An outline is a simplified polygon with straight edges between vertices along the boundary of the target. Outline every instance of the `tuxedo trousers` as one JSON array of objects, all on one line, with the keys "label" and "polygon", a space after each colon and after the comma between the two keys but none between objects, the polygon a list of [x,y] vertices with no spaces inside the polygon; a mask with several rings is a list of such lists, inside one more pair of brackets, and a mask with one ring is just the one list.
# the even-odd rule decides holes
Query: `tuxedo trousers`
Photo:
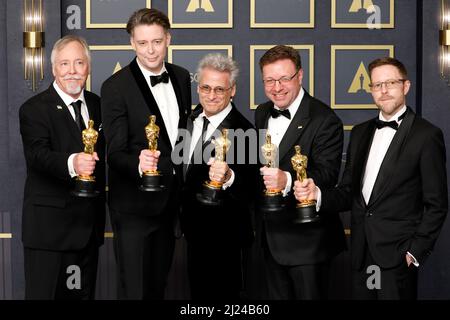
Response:
[{"label": "tuxedo trousers", "polygon": [[165,212],[159,216],[144,216],[135,214],[123,213],[110,209],[112,226],[114,234],[114,249],[117,268],[118,299],[123,300],[160,300],[164,299],[164,295],[175,246],[174,227],[174,218],[175,216],[173,212]]},{"label": "tuxedo trousers", "polygon": [[93,236],[83,250],[63,251],[58,251],[44,250],[25,247],[24,252],[25,286],[25,299],[30,300],[91,300],[95,298],[95,293],[99,248]]},{"label": "tuxedo trousers", "polygon": [[287,266],[279,264],[273,257],[266,243],[263,249],[264,251],[265,271],[267,282],[268,294],[268,298],[272,300],[322,300],[327,299],[328,295],[330,264],[327,262],[317,264],[303,265]]},{"label": "tuxedo trousers", "polygon": [[365,245],[365,252],[364,263],[361,269],[357,270],[352,270],[352,298],[356,300],[417,300],[418,269],[413,264],[407,265],[406,260],[406,256],[400,265],[393,268],[387,269],[379,267],[371,255],[367,245]]}]

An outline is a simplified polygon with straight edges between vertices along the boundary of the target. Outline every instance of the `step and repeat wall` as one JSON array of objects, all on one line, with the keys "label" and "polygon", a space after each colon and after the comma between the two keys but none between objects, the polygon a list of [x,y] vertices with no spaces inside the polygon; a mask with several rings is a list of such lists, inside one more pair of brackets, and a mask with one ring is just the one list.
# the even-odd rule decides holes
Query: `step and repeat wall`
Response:
[{"label": "step and repeat wall", "polygon": [[[410,72],[411,80],[415,83],[416,46],[415,27],[416,6],[414,1],[374,0],[333,0],[329,1],[299,0],[250,0],[244,1],[222,0],[82,0],[63,0],[62,5],[62,34],[76,33],[87,39],[92,51],[92,70],[88,85],[89,89],[99,95],[102,82],[115,72],[128,64],[135,56],[129,42],[129,37],[124,28],[131,12],[143,7],[154,7],[167,13],[172,25],[172,44],[169,48],[167,61],[186,67],[191,74],[193,105],[198,104],[196,68],[199,60],[207,53],[218,52],[231,56],[239,63],[241,71],[238,81],[237,93],[233,100],[239,109],[249,120],[253,122],[253,110],[261,103],[267,100],[264,94],[258,62],[266,50],[278,44],[290,44],[299,51],[305,73],[303,86],[308,92],[330,105],[342,119],[346,133],[346,141],[353,125],[375,115],[376,111],[370,92],[367,66],[373,59],[383,56],[397,57],[405,63]],[[110,298],[115,294],[111,290],[115,285],[111,233],[107,229],[107,240],[102,252],[99,274],[99,297]],[[167,294],[169,298],[185,298],[188,292],[185,275],[184,241],[180,240],[177,245],[174,263]],[[348,293],[348,252],[336,258],[332,292],[337,298]],[[248,269],[247,286],[249,295],[257,298],[261,290],[261,275],[256,272],[260,257],[255,247],[247,261]],[[344,219],[349,237],[348,214],[343,214]],[[415,89],[410,94],[411,101],[415,102]]]},{"label": "step and repeat wall", "polygon": [[[417,0],[69,0],[60,0],[60,18],[61,36],[68,34],[77,34],[86,38],[92,51],[92,68],[87,87],[99,95],[102,82],[130,62],[135,57],[124,26],[132,12],[143,7],[153,7],[167,13],[172,25],[172,44],[168,51],[167,61],[186,67],[191,73],[193,104],[198,104],[196,67],[199,60],[207,53],[218,52],[232,56],[239,64],[241,70],[234,101],[239,110],[252,122],[254,109],[261,103],[267,100],[264,94],[258,62],[266,50],[278,44],[292,45],[301,55],[304,72],[304,88],[312,95],[323,101],[336,111],[344,125],[346,145],[353,125],[375,116],[377,112],[369,90],[368,65],[373,59],[384,56],[396,57],[406,64],[413,85],[408,97],[409,103],[414,109],[416,105],[417,45]],[[112,244],[113,233],[108,223],[105,244],[102,248],[99,266],[97,298],[102,299],[114,299],[116,282]],[[171,299],[188,298],[188,287],[185,270],[185,242],[181,239],[177,244],[167,295]],[[13,230],[20,230],[20,211],[14,212],[0,212],[0,259],[11,262],[12,241],[20,238],[20,234],[13,234]],[[331,295],[336,298],[345,298],[349,296],[349,252],[344,252],[334,262]],[[263,288],[260,271],[260,254],[256,248],[251,248],[247,260],[247,289],[249,298],[259,298]],[[23,292],[23,278],[13,283],[13,270],[23,270],[20,258],[9,264],[0,263],[0,298],[11,298],[12,286],[19,286],[18,292]],[[350,238],[348,214],[343,214],[347,234]],[[46,50],[50,51],[53,43],[46,43]]]}]

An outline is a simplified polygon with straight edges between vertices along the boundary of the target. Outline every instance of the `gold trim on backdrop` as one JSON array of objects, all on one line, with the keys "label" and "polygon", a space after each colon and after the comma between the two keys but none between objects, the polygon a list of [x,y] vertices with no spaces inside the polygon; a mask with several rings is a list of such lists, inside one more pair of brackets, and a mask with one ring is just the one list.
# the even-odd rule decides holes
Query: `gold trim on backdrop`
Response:
[{"label": "gold trim on backdrop", "polygon": [[[336,1],[339,1],[337,0],[331,0],[331,27],[334,28],[363,28],[368,29],[368,27],[367,23],[340,23],[336,22]],[[381,29],[385,29],[394,28],[395,14],[394,6],[395,8],[394,1],[396,0],[390,0],[390,4],[389,6],[390,12],[390,16],[389,23],[383,23],[379,24],[379,25]]]},{"label": "gold trim on backdrop", "polygon": [[277,23],[260,23],[256,22],[256,0],[250,0],[250,27],[253,28],[314,28],[315,24],[315,0],[310,0],[310,18],[308,23],[281,22]]},{"label": "gold trim on backdrop", "polygon": [[[86,27],[87,29],[94,28],[102,28],[106,29],[111,28],[126,28],[126,23],[128,22],[122,23],[92,23],[91,20],[91,0],[86,0]],[[146,0],[146,8],[151,8],[151,0]],[[139,9],[141,8],[135,8],[137,9],[135,10]]]},{"label": "gold trim on backdrop", "polygon": [[440,19],[441,20],[439,34],[439,44],[440,48],[439,59],[439,64],[440,74],[443,79],[447,81],[450,86],[450,0],[441,0],[441,4]]},{"label": "gold trim on backdrop", "polygon": [[[90,51],[114,51],[129,50],[133,50],[132,46],[130,45],[90,45],[89,47]],[[91,76],[90,73],[86,81],[86,89],[91,92]],[[92,66],[90,72],[92,73]]]},{"label": "gold trim on backdrop", "polygon": [[0,233],[0,239],[12,239],[12,233]]},{"label": "gold trim on backdrop", "polygon": [[330,101],[330,105],[332,109],[377,109],[376,104],[336,104],[335,98],[336,90],[335,84],[336,78],[336,63],[335,58],[336,50],[389,50],[389,56],[394,57],[394,45],[331,45],[331,86]]},{"label": "gold trim on backdrop", "polygon": [[43,0],[23,0],[23,37],[24,59],[24,80],[30,80],[31,84],[31,88],[34,93],[37,90],[39,82],[44,79],[44,60],[45,34],[43,28]]},{"label": "gold trim on backdrop", "polygon": [[[228,54],[229,57],[233,57],[233,45],[170,45],[168,49],[168,61],[169,63],[173,63],[173,51],[178,50],[193,50],[191,51],[200,50],[227,50]],[[197,106],[196,105],[192,105],[192,109],[193,109]]]},{"label": "gold trim on backdrop", "polygon": [[[276,45],[250,45],[250,109],[254,110],[258,106],[255,101],[255,66],[255,50],[268,50]],[[296,49],[305,49],[309,50],[309,86],[308,90],[311,96],[314,96],[314,45],[288,45]]]},{"label": "gold trim on backdrop", "polygon": [[171,24],[171,28],[175,29],[178,28],[233,28],[233,0],[225,0],[228,1],[228,21],[225,23],[177,23],[173,21],[173,0],[168,0],[168,16]]}]

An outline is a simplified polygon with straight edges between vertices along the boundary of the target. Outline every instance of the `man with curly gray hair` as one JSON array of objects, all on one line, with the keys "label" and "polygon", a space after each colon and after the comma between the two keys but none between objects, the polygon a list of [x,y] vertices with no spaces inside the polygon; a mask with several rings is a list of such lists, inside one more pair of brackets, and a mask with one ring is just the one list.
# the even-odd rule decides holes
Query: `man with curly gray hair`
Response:
[{"label": "man with curly gray hair", "polygon": [[[230,133],[239,130],[254,130],[252,125],[237,109],[231,101],[236,92],[236,81],[239,70],[236,63],[229,57],[218,54],[209,54],[200,61],[198,68],[199,81],[197,90],[200,103],[195,109],[186,126],[192,137],[191,142],[185,142],[185,150],[189,150],[189,161],[184,165],[185,181],[183,192],[181,226],[188,244],[188,269],[192,298],[201,300],[230,299],[238,299],[242,286],[241,249],[251,243],[252,235],[247,196],[257,173],[248,162],[238,163],[231,157],[225,162],[213,159],[214,149],[210,145],[214,137],[219,137],[221,129],[228,129]],[[221,186],[222,200],[218,206],[207,206],[197,200],[197,195],[202,193],[203,183],[208,180]],[[236,144],[236,137],[229,136],[232,149]],[[249,150],[248,146],[239,150],[245,153]],[[234,152],[234,157],[243,156],[238,152]]]}]

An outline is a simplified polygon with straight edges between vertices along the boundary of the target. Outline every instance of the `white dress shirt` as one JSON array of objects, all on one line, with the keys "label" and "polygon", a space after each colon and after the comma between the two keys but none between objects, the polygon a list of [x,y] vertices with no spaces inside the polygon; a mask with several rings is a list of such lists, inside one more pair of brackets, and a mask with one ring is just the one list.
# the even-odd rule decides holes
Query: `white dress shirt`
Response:
[{"label": "white dress shirt", "polygon": [[[380,129],[376,129],[373,139],[368,158],[363,178],[363,182],[362,193],[366,204],[368,203],[372,192],[372,190],[379,172],[381,165],[389,147],[397,131],[390,127],[384,127]],[[400,126],[402,120],[398,121],[398,119],[406,110],[406,106],[404,106],[388,121],[396,121]],[[380,112],[379,115],[379,119],[383,121],[387,121]]]},{"label": "white dress shirt", "polygon": [[[75,114],[74,107],[70,104],[78,100],[82,101],[81,108],[81,112],[82,120],[86,128],[88,127],[89,115],[87,106],[85,101],[84,94],[84,90],[82,90],[78,98],[76,100],[59,88],[58,84],[54,80],[53,86],[56,91],[61,98],[71,114],[74,121],[75,121]],[[76,153],[70,155],[67,161],[68,171],[71,178],[78,176],[74,169],[73,160],[76,154]],[[81,137],[81,132],[80,135]]]},{"label": "white dress shirt", "polygon": [[[303,88],[301,88],[298,95],[291,105],[286,108],[290,111],[291,119],[289,119],[281,115],[276,118],[270,117],[268,123],[267,133],[271,134],[271,142],[276,145],[279,151],[279,146],[292,120],[297,112],[302,100],[304,96],[304,92]],[[283,191],[283,196],[287,196],[287,194],[291,191],[292,185],[292,178],[289,172],[285,171],[287,179],[286,187]],[[278,106],[274,105],[275,110],[280,108]]]},{"label": "white dress shirt", "polygon": [[179,112],[179,108],[174,89],[172,84],[170,78],[168,83],[159,83],[152,88],[150,81],[150,76],[154,76],[159,75],[166,71],[167,71],[164,64],[162,68],[158,73],[151,72],[146,69],[140,64],[138,59],[136,59],[139,67],[145,78],[159,109],[171,143],[173,149],[177,139],[178,134]]},{"label": "white dress shirt", "polygon": [[[196,119],[193,122],[192,138],[190,144],[188,166],[189,166],[194,150],[197,144],[199,139],[201,139],[201,133],[202,133],[204,117],[206,117],[209,121],[204,140],[207,141],[217,129],[219,126],[232,110],[232,106],[229,102],[228,106],[218,113],[209,117],[206,116],[204,112],[198,115]],[[221,188],[225,189],[233,184],[235,176],[233,170],[230,169],[231,173],[231,177]],[[201,159],[193,159],[195,160],[199,160]],[[204,160],[207,161],[207,159]]]}]

